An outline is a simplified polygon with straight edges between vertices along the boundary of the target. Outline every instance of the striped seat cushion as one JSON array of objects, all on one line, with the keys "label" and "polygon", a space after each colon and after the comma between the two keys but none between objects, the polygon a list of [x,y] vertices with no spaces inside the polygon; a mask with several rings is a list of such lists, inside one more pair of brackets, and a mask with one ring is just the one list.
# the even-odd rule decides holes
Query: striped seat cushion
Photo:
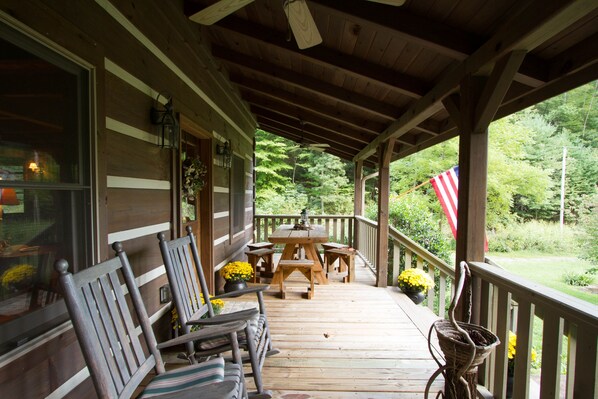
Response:
[{"label": "striped seat cushion", "polygon": [[193,388],[224,381],[225,373],[224,361],[222,357],[218,357],[199,364],[176,369],[159,375],[152,379],[138,398],[140,399],[153,397],[175,392],[189,388]]},{"label": "striped seat cushion", "polygon": [[[202,341],[197,344],[197,349],[200,351],[207,350],[211,350],[218,347],[225,346],[229,344],[228,336],[221,336]],[[259,314],[249,320],[249,326],[251,330],[256,341],[258,341],[261,336],[263,332],[266,320],[266,316]],[[238,332],[239,345],[242,347],[247,347],[247,339],[246,335],[245,330]]]}]

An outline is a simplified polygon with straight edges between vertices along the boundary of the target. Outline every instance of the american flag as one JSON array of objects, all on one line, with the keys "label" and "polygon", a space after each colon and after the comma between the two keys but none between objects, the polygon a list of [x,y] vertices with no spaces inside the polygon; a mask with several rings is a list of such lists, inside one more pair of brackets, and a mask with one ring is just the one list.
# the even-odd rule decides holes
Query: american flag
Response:
[{"label": "american flag", "polygon": [[456,166],[432,178],[430,181],[440,202],[444,212],[447,218],[454,237],[456,240],[457,226],[458,192],[458,185],[459,167]]},{"label": "american flag", "polygon": [[[457,234],[457,220],[458,198],[458,187],[459,167],[455,166],[433,178],[430,181],[440,202],[444,212],[448,220],[453,235],[456,240]],[[488,241],[486,236],[485,239],[485,251],[488,251]]]}]

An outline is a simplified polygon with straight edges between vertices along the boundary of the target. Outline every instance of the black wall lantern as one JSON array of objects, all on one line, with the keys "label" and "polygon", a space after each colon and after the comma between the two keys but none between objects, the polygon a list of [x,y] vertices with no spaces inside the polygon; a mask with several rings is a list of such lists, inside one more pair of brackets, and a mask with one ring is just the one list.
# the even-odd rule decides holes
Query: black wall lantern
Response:
[{"label": "black wall lantern", "polygon": [[[157,125],[161,127],[161,133],[159,145],[163,148],[178,148],[178,123],[173,110],[173,106],[172,97],[167,97],[166,94],[160,93],[159,92],[150,111],[150,119],[152,124]],[[164,106],[158,101],[161,96],[168,100]]]},{"label": "black wall lantern", "polygon": [[227,169],[231,167],[231,161],[232,159],[231,154],[232,156],[231,144],[229,140],[228,140],[221,144],[217,144],[216,147],[216,152],[221,158],[221,165],[222,167]]}]

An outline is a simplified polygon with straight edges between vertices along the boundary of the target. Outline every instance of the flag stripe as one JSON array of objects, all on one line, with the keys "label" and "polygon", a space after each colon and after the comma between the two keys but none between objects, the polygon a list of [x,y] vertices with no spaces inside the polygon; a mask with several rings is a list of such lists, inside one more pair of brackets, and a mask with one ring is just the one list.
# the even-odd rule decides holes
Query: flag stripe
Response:
[{"label": "flag stripe", "polygon": [[431,179],[431,183],[440,202],[443,210],[447,218],[454,237],[456,238],[457,224],[458,194],[458,166],[453,168],[452,168]]}]

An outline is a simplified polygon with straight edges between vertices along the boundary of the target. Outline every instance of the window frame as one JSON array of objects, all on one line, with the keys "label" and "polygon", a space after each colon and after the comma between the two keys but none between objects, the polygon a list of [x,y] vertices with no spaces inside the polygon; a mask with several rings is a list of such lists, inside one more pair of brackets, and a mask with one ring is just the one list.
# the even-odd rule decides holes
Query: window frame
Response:
[{"label": "window frame", "polygon": [[[94,239],[94,202],[93,173],[94,169],[93,142],[91,138],[92,126],[92,90],[93,72],[91,68],[77,61],[66,51],[37,39],[8,25],[5,21],[0,21],[0,39],[4,40],[74,76],[76,80],[76,90],[75,111],[77,115],[75,127],[78,139],[78,147],[71,154],[77,157],[77,174],[74,182],[66,183],[15,181],[0,182],[0,187],[7,186],[23,190],[27,189],[70,192],[71,202],[71,217],[62,221],[67,222],[71,241],[68,245],[72,248],[71,270],[75,271],[85,268],[92,263],[94,249],[93,245]],[[67,310],[63,300],[60,297],[57,301],[22,315],[3,324],[0,333],[0,355],[4,354],[69,320]]]}]

